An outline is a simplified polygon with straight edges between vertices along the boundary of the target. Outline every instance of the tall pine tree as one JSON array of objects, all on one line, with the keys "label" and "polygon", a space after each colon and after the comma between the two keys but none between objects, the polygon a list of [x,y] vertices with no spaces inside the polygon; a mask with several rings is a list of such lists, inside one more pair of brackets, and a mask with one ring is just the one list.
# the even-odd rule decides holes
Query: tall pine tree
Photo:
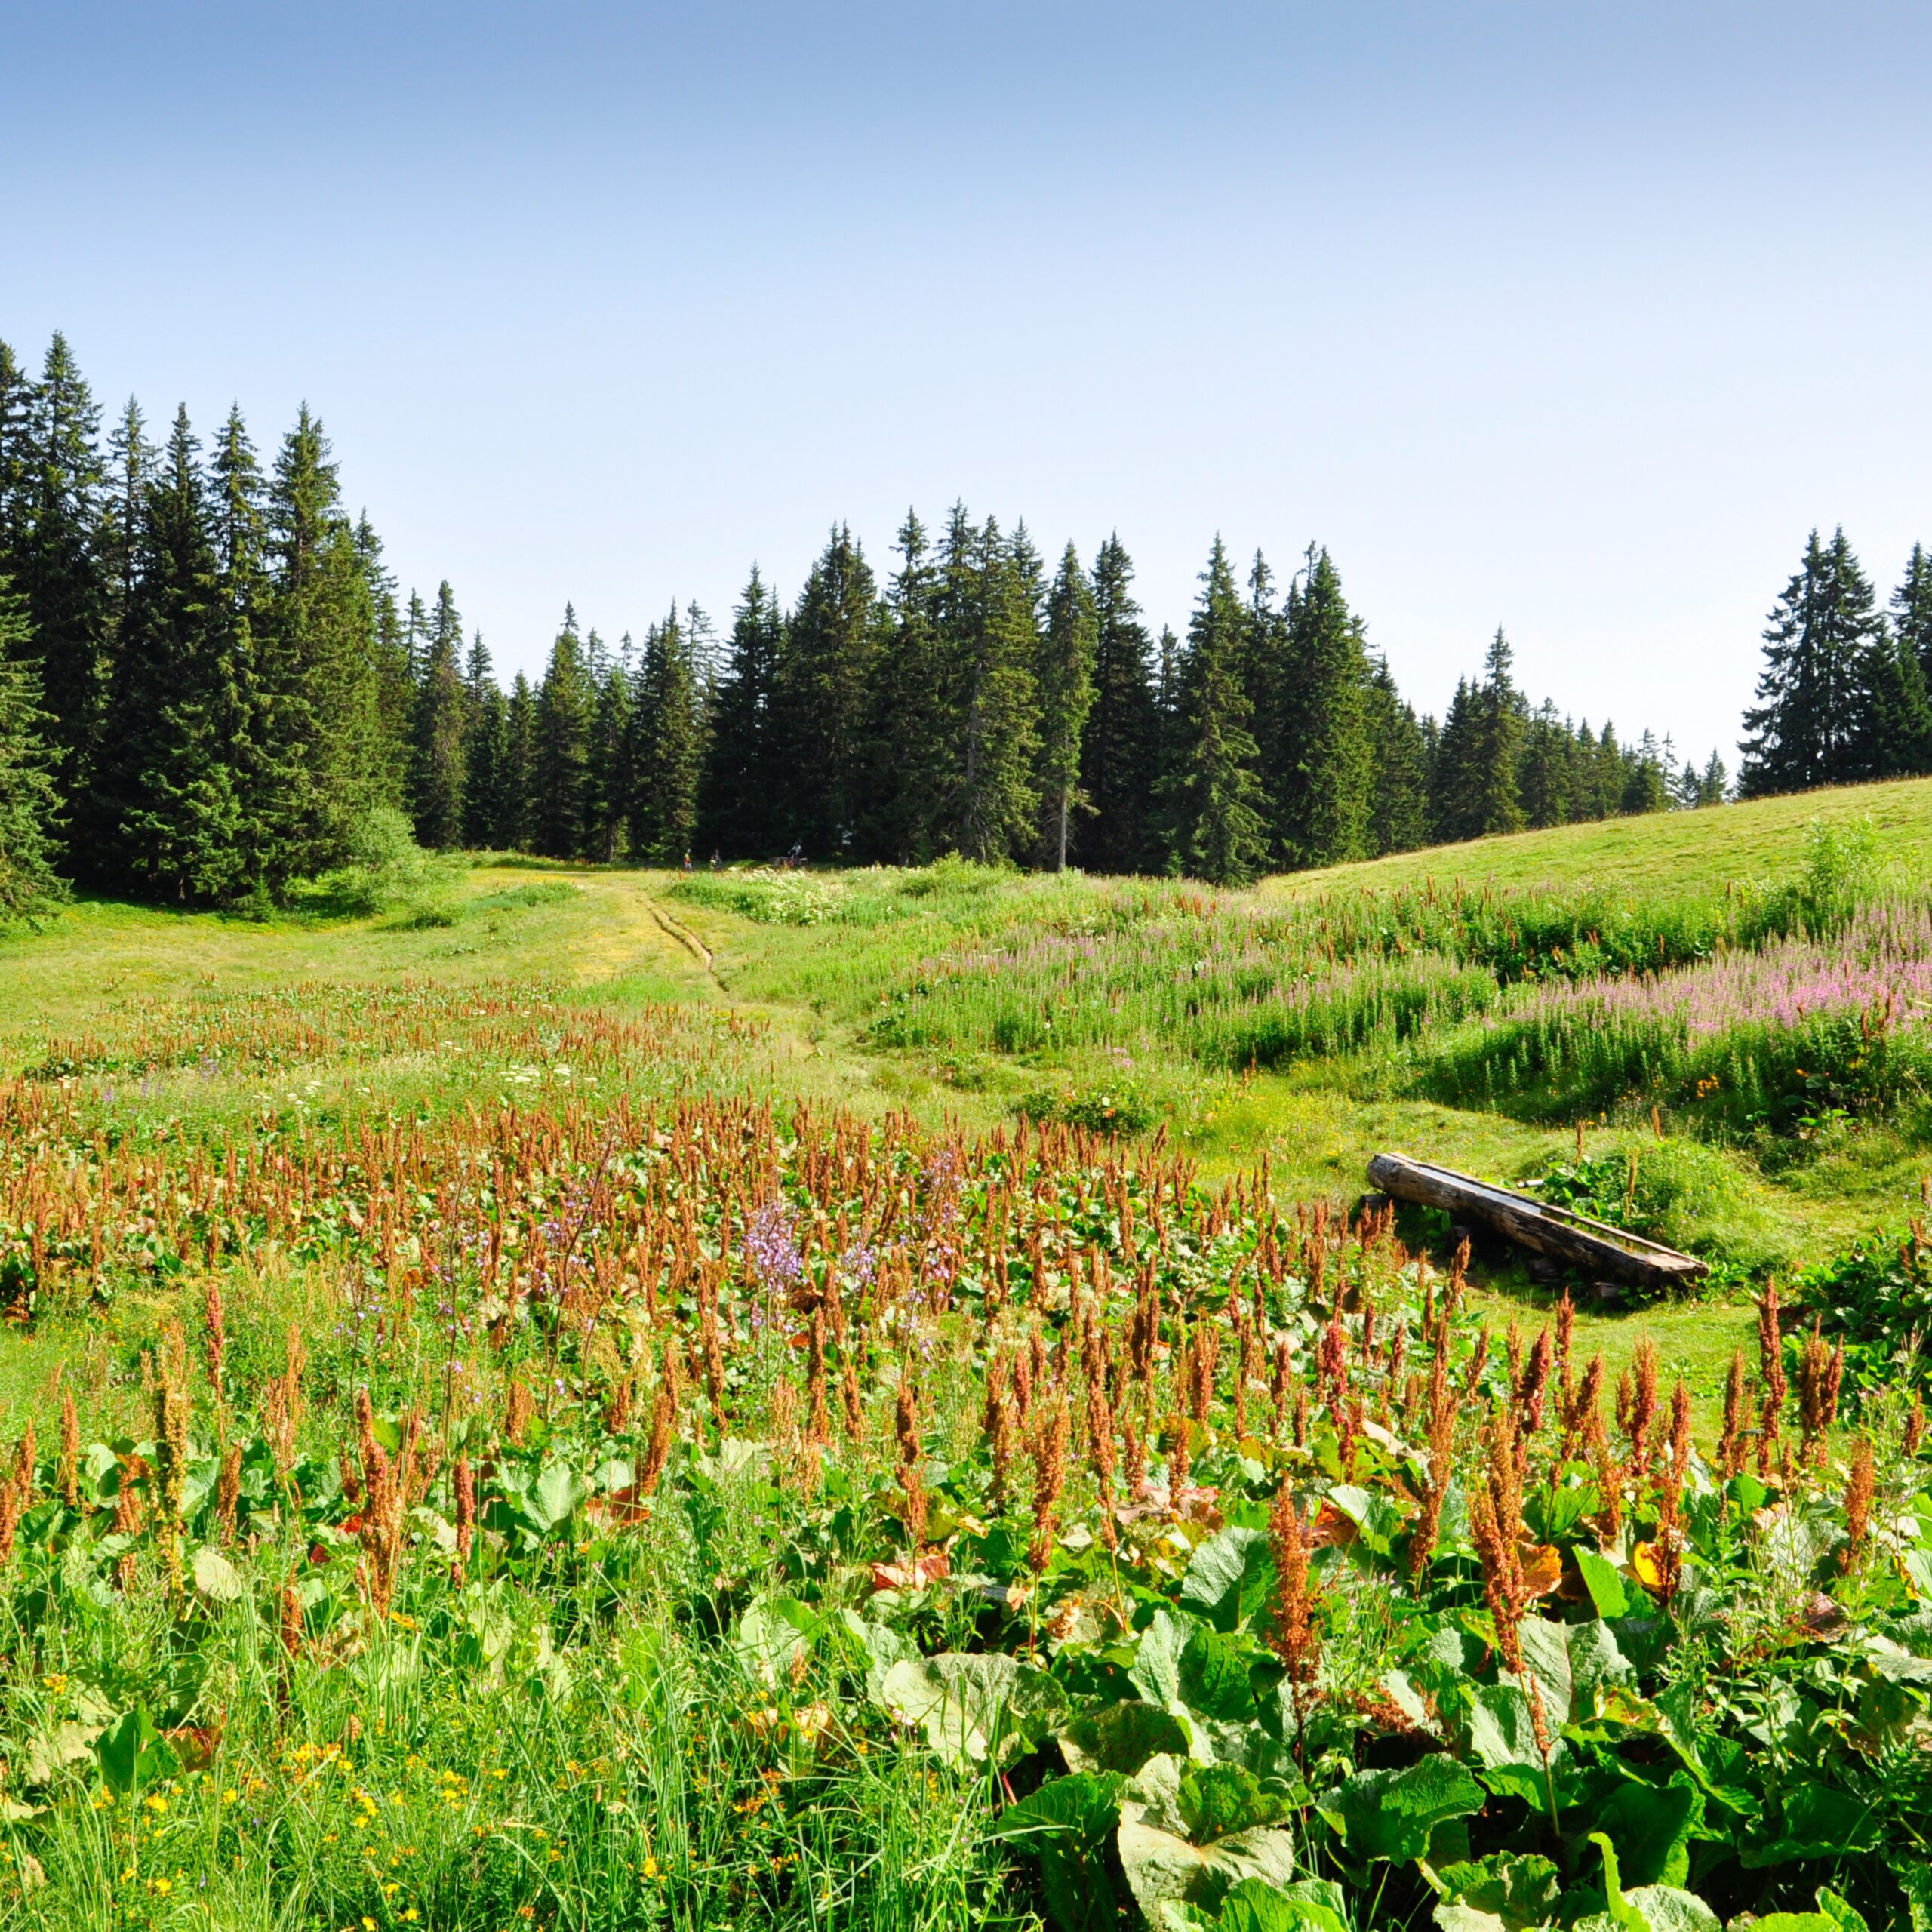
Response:
[{"label": "tall pine tree", "polygon": [[39,705],[37,672],[26,657],[27,629],[23,609],[5,576],[0,576],[0,924],[34,919],[65,891],[55,871],[60,804],[42,734],[46,718]]},{"label": "tall pine tree", "polygon": [[1881,629],[1872,589],[1841,528],[1828,546],[1812,531],[1801,563],[1770,614],[1764,633],[1765,663],[1758,687],[1758,705],[1745,713],[1746,734],[1740,791],[1746,797],[1804,789],[1863,777],[1869,758],[1869,675]]},{"label": "tall pine tree", "polygon": [[543,855],[559,858],[576,858],[583,848],[585,783],[595,695],[574,609],[567,605],[563,623],[555,641],[543,682],[536,695],[531,723],[528,804],[528,836],[532,848]]},{"label": "tall pine tree", "polygon": [[1174,721],[1176,761],[1165,786],[1174,862],[1180,871],[1218,884],[1246,884],[1266,865],[1265,794],[1257,768],[1258,749],[1251,729],[1251,706],[1241,678],[1249,626],[1224,545],[1217,536],[1201,580],[1203,588],[1190,622],[1186,648],[1176,674]]},{"label": "tall pine tree", "polygon": [[1091,872],[1120,873],[1155,869],[1160,860],[1150,818],[1160,752],[1161,730],[1148,636],[1131,591],[1134,568],[1116,533],[1100,546],[1093,568],[1093,586],[1096,628],[1094,703],[1082,739],[1080,789],[1091,804],[1091,819],[1080,826],[1076,848],[1082,865]]},{"label": "tall pine tree", "polygon": [[417,841],[432,850],[447,850],[462,844],[465,829],[466,739],[471,701],[461,669],[462,624],[448,580],[441,583],[429,628],[420,678],[416,683],[409,735],[408,800]]},{"label": "tall pine tree", "polygon": [[680,619],[675,605],[664,621],[648,630],[641,667],[635,718],[635,791],[630,820],[633,848],[646,863],[676,866],[689,854],[697,828],[699,795],[705,758],[704,693],[694,643],[700,626]]},{"label": "tall pine tree", "polygon": [[774,745],[774,709],[785,630],[783,609],[754,564],[735,613],[727,666],[717,693],[702,792],[700,837],[704,842],[731,857],[770,857],[780,849],[777,792],[780,780]]},{"label": "tall pine tree", "polygon": [[1072,820],[1077,805],[1091,806],[1079,790],[1082,739],[1094,701],[1097,620],[1092,592],[1072,543],[1067,543],[1048,598],[1046,620],[1037,675],[1040,728],[1039,789],[1045,812],[1044,848],[1046,862],[1052,870],[1063,871],[1067,863]]},{"label": "tall pine tree", "polygon": [[1320,866],[1367,857],[1372,851],[1371,814],[1374,791],[1373,751],[1365,713],[1369,673],[1363,626],[1343,597],[1340,578],[1326,550],[1312,545],[1288,595],[1278,682],[1278,718],[1272,735],[1278,763],[1263,777],[1274,798],[1282,857],[1293,866]]}]

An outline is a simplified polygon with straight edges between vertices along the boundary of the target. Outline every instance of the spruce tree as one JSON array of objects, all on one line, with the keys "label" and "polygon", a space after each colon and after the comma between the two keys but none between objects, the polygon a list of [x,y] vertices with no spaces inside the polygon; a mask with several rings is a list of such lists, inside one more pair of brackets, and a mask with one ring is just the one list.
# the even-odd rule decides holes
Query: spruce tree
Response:
[{"label": "spruce tree", "polygon": [[1513,654],[1500,626],[1486,656],[1484,681],[1479,688],[1472,793],[1479,828],[1475,836],[1514,832],[1524,828],[1518,776],[1526,708],[1510,677]]},{"label": "spruce tree", "polygon": [[480,631],[475,633],[467,663],[465,751],[464,844],[472,849],[509,849],[515,841],[509,829],[511,817],[507,795],[510,775],[508,708],[505,696],[495,681]]},{"label": "spruce tree", "polygon": [[1041,649],[1041,571],[1023,522],[1008,540],[990,517],[974,543],[968,575],[974,593],[961,620],[945,639],[956,654],[959,703],[952,761],[958,781],[949,817],[951,841],[964,856],[986,865],[1008,862],[1031,847],[1037,835],[1036,759],[1039,747],[1038,690],[1034,669]]},{"label": "spruce tree", "polygon": [[629,820],[633,848],[646,863],[663,866],[678,866],[690,852],[697,829],[699,795],[705,759],[704,693],[693,641],[699,627],[681,621],[675,605],[665,620],[648,630],[640,672],[635,716],[635,790]]},{"label": "spruce tree", "polygon": [[[7,575],[16,568],[23,539],[28,509],[27,480],[32,469],[31,454],[35,384],[11,347],[0,340],[0,575]],[[26,651],[25,617],[20,616],[20,650]]]},{"label": "spruce tree", "polygon": [[1921,544],[1915,544],[1902,580],[1894,592],[1890,605],[1893,629],[1901,645],[1917,659],[1922,685],[1932,691],[1932,557]]},{"label": "spruce tree", "polygon": [[27,658],[28,640],[24,610],[7,579],[0,576],[0,924],[34,920],[66,891],[55,870],[60,805],[43,733],[46,716],[39,706],[37,673]]},{"label": "spruce tree", "polygon": [[525,675],[518,672],[506,702],[499,794],[500,815],[491,842],[506,850],[521,851],[532,848],[535,814],[531,795],[537,764],[537,700]]},{"label": "spruce tree", "polygon": [[448,582],[441,583],[424,652],[421,677],[415,684],[409,736],[408,801],[417,841],[432,850],[451,850],[463,843],[465,825],[465,737],[471,703],[459,662],[462,646],[461,623]]},{"label": "spruce tree", "polygon": [[868,775],[857,856],[903,864],[925,863],[948,845],[948,811],[955,788],[952,721],[955,709],[954,666],[947,654],[942,573],[919,517],[909,507],[894,539],[899,565],[888,582],[884,602],[881,638],[868,699]]},{"label": "spruce tree", "polygon": [[100,771],[100,819],[125,876],[180,903],[220,902],[236,896],[247,879],[241,778],[235,761],[243,731],[242,706],[223,612],[213,517],[208,503],[195,441],[184,408],[177,412],[165,456],[149,488],[136,537],[136,564],[107,705],[106,740],[115,748],[112,767],[103,759]]},{"label": "spruce tree", "polygon": [[1827,546],[1812,531],[1801,565],[1774,606],[1764,633],[1766,662],[1758,687],[1758,705],[1746,712],[1741,795],[1751,798],[1849,781],[1862,775],[1872,762],[1870,673],[1881,629],[1872,592],[1841,528]]},{"label": "spruce tree", "polygon": [[1133,565],[1116,533],[1100,546],[1093,568],[1093,589],[1096,626],[1094,703],[1082,739],[1080,789],[1091,804],[1092,820],[1080,828],[1077,848],[1083,866],[1091,872],[1121,873],[1152,869],[1158,862],[1149,819],[1158,759],[1160,727],[1147,633],[1131,593]]},{"label": "spruce tree", "polygon": [[546,857],[574,858],[583,851],[585,777],[595,697],[573,608],[567,605],[563,624],[554,642],[543,680],[536,695],[531,722],[527,830],[532,849]]},{"label": "spruce tree", "polygon": [[715,699],[701,793],[700,841],[731,857],[772,857],[781,847],[776,806],[780,780],[774,746],[774,709],[785,631],[783,611],[754,563],[734,615],[727,666]]},{"label": "spruce tree", "polygon": [[618,858],[635,792],[633,718],[633,645],[626,632],[614,657],[601,651],[587,654],[606,659],[598,677],[586,768],[585,811],[586,856],[608,864]]},{"label": "spruce tree", "polygon": [[1645,731],[1629,761],[1619,805],[1622,814],[1635,815],[1669,809],[1670,801],[1668,780],[1669,753],[1659,746],[1653,733]]},{"label": "spruce tree", "polygon": [[97,542],[103,481],[98,447],[99,413],[63,335],[54,334],[48,351],[25,432],[26,470],[20,485],[20,528],[12,561],[15,592],[24,601],[29,660],[38,666],[41,703],[48,720],[44,732],[57,786],[71,799],[89,785],[104,677],[110,590]]},{"label": "spruce tree", "polygon": [[1177,761],[1166,785],[1173,857],[1180,871],[1218,884],[1239,884],[1253,879],[1266,863],[1265,795],[1256,766],[1259,753],[1250,728],[1251,707],[1241,676],[1249,626],[1223,543],[1217,536],[1201,579],[1203,589],[1190,621],[1186,650],[1177,672],[1174,709]]},{"label": "spruce tree", "polygon": [[1429,744],[1412,708],[1401,698],[1385,659],[1377,657],[1371,663],[1364,706],[1374,777],[1370,809],[1370,835],[1374,852],[1381,854],[1414,850],[1427,843],[1429,823]]},{"label": "spruce tree", "polygon": [[1553,703],[1547,700],[1526,719],[1519,771],[1520,800],[1525,822],[1531,829],[1546,829],[1569,823],[1573,813],[1574,731],[1558,715]]},{"label": "spruce tree", "polygon": [[813,858],[844,857],[854,834],[866,783],[869,698],[881,626],[873,573],[848,526],[834,526],[825,550],[811,569],[791,620],[779,675],[774,740],[783,776],[783,829]]},{"label": "spruce tree", "polygon": [[265,675],[264,637],[272,595],[267,568],[267,537],[263,482],[255,451],[238,405],[231,405],[209,462],[210,511],[223,654],[235,682],[238,722],[236,741],[230,751],[240,808],[241,859],[236,891],[268,892],[281,875],[281,838],[278,815],[272,806],[292,780],[281,762],[291,755],[294,734],[284,728],[279,699]]},{"label": "spruce tree", "polygon": [[358,518],[353,532],[355,546],[369,591],[374,616],[374,651],[378,747],[376,755],[380,802],[394,808],[409,810],[418,684],[396,597],[396,580],[385,563],[383,543],[365,512]]},{"label": "spruce tree", "polygon": [[1364,702],[1369,675],[1363,626],[1346,604],[1328,552],[1312,544],[1289,595],[1282,634],[1274,739],[1277,765],[1262,774],[1273,798],[1281,855],[1291,866],[1309,867],[1333,864],[1369,856],[1374,774]]},{"label": "spruce tree", "polygon": [[1048,598],[1045,624],[1036,676],[1040,724],[1039,790],[1046,814],[1044,854],[1051,869],[1063,872],[1067,864],[1071,822],[1076,807],[1091,808],[1079,788],[1082,740],[1094,700],[1097,620],[1093,593],[1072,543],[1068,542]]}]

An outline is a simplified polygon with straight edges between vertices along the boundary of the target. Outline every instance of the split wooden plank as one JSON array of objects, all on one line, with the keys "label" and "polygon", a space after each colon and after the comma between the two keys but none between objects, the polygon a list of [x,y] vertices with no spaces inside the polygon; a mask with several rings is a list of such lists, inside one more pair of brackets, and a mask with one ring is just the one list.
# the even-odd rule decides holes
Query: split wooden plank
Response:
[{"label": "split wooden plank", "polygon": [[1450,1169],[1392,1152],[1376,1154],[1367,1165],[1370,1182],[1392,1198],[1444,1210],[1490,1229],[1515,1244],[1601,1279],[1656,1291],[1681,1288],[1708,1274],[1708,1264],[1695,1257],[1553,1204],[1544,1203]]}]

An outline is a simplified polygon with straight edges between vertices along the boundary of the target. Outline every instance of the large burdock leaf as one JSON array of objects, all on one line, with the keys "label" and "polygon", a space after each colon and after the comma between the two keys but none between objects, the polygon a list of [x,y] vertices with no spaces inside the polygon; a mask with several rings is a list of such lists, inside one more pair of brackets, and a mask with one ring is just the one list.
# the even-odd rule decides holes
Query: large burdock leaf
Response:
[{"label": "large burdock leaf", "polygon": [[1172,1921],[1168,1906],[1217,1904],[1241,1881],[1254,1878],[1281,1887],[1296,1879],[1295,1837],[1287,1831],[1260,1826],[1196,1847],[1183,1835],[1179,1798],[1185,1766],[1174,1757],[1161,1755],[1152,1759],[1123,1794],[1117,1846],[1130,1887],[1143,1915],[1156,1927]]},{"label": "large burdock leaf", "polygon": [[1009,1807],[993,1829],[993,1835],[1014,1841],[1041,1860],[1043,1888],[1056,1932],[1115,1932],[1120,1911],[1105,1857],[1106,1844],[1119,1814],[1119,1793],[1124,1781],[1119,1774],[1078,1774],[1049,1782],[1020,1803]]},{"label": "large burdock leaf", "polygon": [[242,1579],[232,1564],[214,1546],[203,1546],[195,1555],[192,1564],[192,1578],[196,1591],[210,1602],[227,1602],[237,1600],[245,1592]]},{"label": "large burdock leaf", "polygon": [[1038,1666],[1001,1654],[948,1654],[931,1657],[903,1660],[884,1672],[878,1700],[897,1721],[920,1725],[934,1752],[955,1770],[1003,1767],[1018,1758],[1064,1718],[1066,1700],[1059,1686]]},{"label": "large burdock leaf", "polygon": [[1189,1750],[1189,1738],[1182,1723],[1170,1712],[1141,1701],[1112,1703],[1077,1719],[1059,1734],[1063,1752],[1072,1771],[1118,1771],[1131,1776],[1139,1772],[1151,1758],[1162,1752],[1185,1756]]},{"label": "large burdock leaf", "polygon": [[1244,1879],[1235,1886],[1222,1904],[1216,1932],[1347,1932],[1346,1910],[1339,1887],[1328,1881],[1303,1880],[1281,1889],[1257,1879]]},{"label": "large burdock leaf", "polygon": [[1321,1814],[1340,1833],[1353,1859],[1383,1859],[1398,1863],[1426,1856],[1432,1834],[1439,1824],[1481,1812],[1486,1798],[1481,1786],[1463,1765],[1445,1756],[1434,1754],[1402,1769],[1361,1771],[1316,1799]]},{"label": "large burdock leaf", "polygon": [[1142,1700],[1166,1708],[1180,1697],[1180,1659],[1187,1642],[1188,1629],[1165,1610],[1159,1610],[1140,1635],[1135,1661],[1128,1671],[1128,1679]]},{"label": "large burdock leaf", "polygon": [[1275,1567],[1266,1531],[1235,1526],[1221,1530],[1204,1542],[1194,1552],[1180,1593],[1181,1602],[1204,1614],[1218,1632],[1232,1632],[1264,1606],[1274,1579]]}]

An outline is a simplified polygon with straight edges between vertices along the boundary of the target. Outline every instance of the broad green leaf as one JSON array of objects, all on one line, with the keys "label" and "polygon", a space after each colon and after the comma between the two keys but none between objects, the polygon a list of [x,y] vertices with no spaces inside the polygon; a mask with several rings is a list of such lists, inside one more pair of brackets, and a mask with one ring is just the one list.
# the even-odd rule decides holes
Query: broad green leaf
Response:
[{"label": "broad green leaf", "polygon": [[179,1767],[173,1750],[161,1740],[150,1715],[144,1708],[136,1707],[103,1728],[94,1743],[106,1783],[118,1795],[127,1795],[143,1781],[168,1776]]},{"label": "broad green leaf", "polygon": [[1555,1864],[1541,1856],[1495,1854],[1479,1861],[1445,1866],[1437,1875],[1448,1900],[1491,1915],[1512,1930],[1542,1925],[1554,1917],[1561,1889],[1561,1880]]},{"label": "broad green leaf", "polygon": [[1038,1666],[1004,1654],[948,1654],[932,1657],[903,1660],[885,1672],[879,1700],[896,1719],[921,1726],[933,1751],[955,1770],[964,1770],[988,1764],[1001,1767],[1017,1758],[1064,1715],[1065,1698],[1058,1685]]},{"label": "broad green leaf", "polygon": [[1577,1566],[1600,1618],[1621,1617],[1629,1614],[1631,1606],[1624,1580],[1614,1565],[1598,1552],[1580,1546],[1574,1552]]},{"label": "broad green leaf", "polygon": [[1526,1617],[1518,1628],[1518,1638],[1527,1669],[1534,1673],[1543,1694],[1547,1724],[1552,1734],[1570,1719],[1572,1706],[1572,1669],[1570,1654],[1571,1626],[1537,1617]]},{"label": "broad green leaf", "polygon": [[534,1521],[547,1534],[568,1520],[589,1494],[589,1487],[569,1463],[554,1460],[543,1468],[530,1494],[527,1511]]},{"label": "broad green leaf", "polygon": [[731,1636],[732,1647],[768,1683],[778,1674],[789,1669],[800,1654],[807,1650],[824,1629],[823,1620],[808,1606],[792,1598],[761,1595],[749,1603]]},{"label": "broad green leaf", "polygon": [[1208,1847],[1196,1847],[1180,1836],[1128,1815],[1136,1807],[1124,1806],[1122,1822],[1115,1839],[1118,1855],[1137,1904],[1151,1923],[1161,1924],[1163,1907],[1170,1903],[1215,1903],[1242,1880],[1257,1878],[1284,1889],[1297,1877],[1296,1838],[1291,1832],[1265,1826],[1222,1839]]},{"label": "broad green leaf", "polygon": [[1721,1922],[1716,1913],[1697,1895],[1673,1886],[1660,1884],[1634,1888],[1624,1894],[1626,1902],[1639,1912],[1652,1932],[1721,1932]]},{"label": "broad green leaf", "polygon": [[1004,1812],[993,1829],[993,1835],[1015,1841],[1041,1860],[1042,1885],[1056,1932],[1112,1932],[1119,1922],[1119,1907],[1104,1854],[1118,1818],[1123,1778],[1117,1774],[1077,1774],[1050,1782]]},{"label": "broad green leaf", "polygon": [[1188,1754],[1189,1741],[1182,1724],[1171,1712],[1138,1700],[1112,1703],[1077,1719],[1058,1734],[1063,1754],[1073,1771],[1137,1773],[1156,1753]]},{"label": "broad green leaf", "polygon": [[1220,1632],[1232,1632],[1265,1606],[1275,1574],[1266,1533],[1253,1528],[1229,1527],[1219,1531],[1195,1550],[1180,1592],[1181,1603],[1198,1610]]},{"label": "broad green leaf", "polygon": [[201,1595],[214,1603],[237,1601],[245,1592],[245,1586],[239,1574],[219,1549],[211,1545],[198,1549],[192,1561],[192,1573],[195,1589]]},{"label": "broad green leaf", "polygon": [[1179,1697],[1189,1709],[1216,1720],[1238,1722],[1250,1721],[1257,1715],[1248,1675],[1249,1653],[1217,1632],[1197,1628],[1190,1636],[1178,1660]]},{"label": "broad green leaf", "polygon": [[1187,1641],[1186,1629],[1164,1610],[1158,1610],[1140,1635],[1135,1659],[1127,1675],[1140,1698],[1164,1709],[1180,1697],[1179,1660]]},{"label": "broad green leaf", "polygon": [[1385,1492],[1341,1484],[1330,1489],[1327,1499],[1355,1526],[1358,1545],[1375,1555],[1386,1559],[1393,1556],[1395,1541],[1402,1534],[1405,1521],[1399,1508]]},{"label": "broad green leaf", "polygon": [[1342,1835],[1352,1858],[1360,1860],[1381,1858],[1398,1863],[1426,1855],[1435,1828],[1447,1820],[1472,1816],[1483,1809],[1483,1789],[1465,1767],[1445,1755],[1432,1755],[1405,1768],[1358,1772],[1316,1799],[1320,1812]]},{"label": "broad green leaf", "polygon": [[1638,1681],[1636,1672],[1622,1653],[1608,1623],[1597,1620],[1567,1627],[1567,1651],[1571,1681],[1570,1721],[1581,1722],[1607,1712],[1611,1693],[1634,1692]]},{"label": "broad green leaf", "polygon": [[1688,1876],[1688,1841],[1702,1814],[1702,1796],[1687,1774],[1679,1770],[1664,1787],[1635,1783],[1626,1783],[1615,1791],[1601,1809],[1599,1819],[1617,1849],[1620,1871],[1636,1885],[1681,1885]]},{"label": "broad green leaf", "polygon": [[1345,1909],[1339,1889],[1332,1881],[1305,1880],[1279,1888],[1258,1878],[1247,1878],[1235,1885],[1222,1903],[1217,1932],[1348,1932]]}]

